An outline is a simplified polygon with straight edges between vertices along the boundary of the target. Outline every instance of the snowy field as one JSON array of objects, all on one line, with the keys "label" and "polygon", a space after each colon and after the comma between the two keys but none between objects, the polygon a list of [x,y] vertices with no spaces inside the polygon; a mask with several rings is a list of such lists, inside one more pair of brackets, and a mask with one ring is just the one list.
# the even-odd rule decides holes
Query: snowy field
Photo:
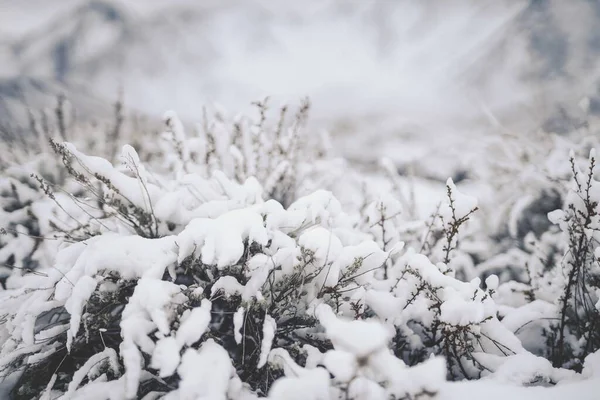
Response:
[{"label": "snowy field", "polygon": [[600,181],[595,150],[600,143],[600,6],[591,1],[344,1],[308,2],[168,1],[0,0],[0,249],[0,399],[111,399],[343,400],[598,399],[600,391]]}]

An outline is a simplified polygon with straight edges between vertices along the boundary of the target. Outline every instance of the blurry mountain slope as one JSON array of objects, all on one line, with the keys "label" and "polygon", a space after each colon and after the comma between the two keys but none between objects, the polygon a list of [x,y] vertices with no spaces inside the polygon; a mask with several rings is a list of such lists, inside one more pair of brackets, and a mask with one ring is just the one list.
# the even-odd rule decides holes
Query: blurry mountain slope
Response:
[{"label": "blurry mountain slope", "polygon": [[[284,102],[308,94],[315,104],[313,118],[332,130],[345,152],[371,161],[386,153],[401,163],[419,157],[434,138],[446,157],[455,157],[447,148],[460,146],[489,131],[527,132],[540,128],[563,133],[582,124],[581,98],[587,97],[592,113],[599,102],[600,5],[593,1],[482,1],[456,0],[449,2],[372,1],[368,2],[329,1],[325,2],[223,1],[157,1],[139,2],[84,0],[74,1],[22,32],[0,45],[5,63],[0,71],[6,78],[0,89],[4,119],[12,119],[16,86],[28,103],[63,89],[80,98],[92,97],[111,102],[122,88],[127,104],[156,116],[171,108],[187,119],[197,119],[203,104],[216,101],[235,111],[266,94]],[[30,13],[30,0],[21,2],[24,17]],[[49,5],[33,0],[43,14]],[[365,141],[373,151],[364,155]]]}]

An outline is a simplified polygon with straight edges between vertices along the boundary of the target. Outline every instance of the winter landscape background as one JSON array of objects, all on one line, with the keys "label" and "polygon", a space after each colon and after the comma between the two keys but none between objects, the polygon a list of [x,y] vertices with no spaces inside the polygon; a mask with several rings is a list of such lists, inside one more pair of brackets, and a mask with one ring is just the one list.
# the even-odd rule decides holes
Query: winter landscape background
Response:
[{"label": "winter landscape background", "polygon": [[600,3],[592,0],[558,1],[344,1],[340,0],[296,2],[212,0],[87,1],[0,1],[0,398],[81,399],[415,399],[596,398],[600,383],[600,198],[595,149],[600,141]]},{"label": "winter landscape background", "polygon": [[[175,109],[183,118],[193,120],[203,105],[215,101],[231,110],[245,110],[250,102],[268,95],[282,103],[309,95],[315,106],[312,119],[342,137],[343,149],[351,154],[362,148],[345,142],[349,132],[369,132],[369,141],[383,148],[369,153],[374,160],[380,152],[398,153],[389,143],[415,142],[415,158],[425,152],[413,136],[452,136],[452,140],[499,129],[523,133],[543,127],[561,133],[583,124],[584,116],[578,104],[588,96],[592,113],[598,113],[598,67],[600,6],[594,1],[525,1],[491,2],[454,1],[449,3],[388,1],[346,2],[341,1],[276,3],[268,1],[185,1],[115,2],[63,0],[58,2],[5,0],[3,6],[0,51],[2,55],[0,112],[6,125],[23,114],[23,102],[36,109],[49,105],[57,93],[65,90],[83,116],[98,115],[98,106],[108,107],[122,90],[126,106],[156,117],[168,109]],[[435,151],[442,152],[449,150],[444,141]]]}]

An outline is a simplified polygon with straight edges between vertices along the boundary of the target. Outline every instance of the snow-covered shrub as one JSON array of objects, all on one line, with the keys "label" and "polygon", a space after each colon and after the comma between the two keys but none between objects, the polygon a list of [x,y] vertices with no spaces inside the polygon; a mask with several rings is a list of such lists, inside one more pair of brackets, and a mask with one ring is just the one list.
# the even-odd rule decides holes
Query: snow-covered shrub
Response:
[{"label": "snow-covered shrub", "polygon": [[28,110],[29,124],[24,131],[8,135],[0,141],[0,227],[0,280],[3,287],[16,287],[23,272],[34,270],[38,265],[51,263],[55,255],[60,241],[65,240],[72,242],[80,241],[92,235],[95,230],[89,228],[89,221],[97,211],[86,199],[90,194],[63,165],[64,159],[63,154],[56,158],[56,153],[61,147],[58,143],[68,139],[84,149],[93,149],[109,159],[113,158],[117,144],[123,139],[134,140],[132,127],[124,127],[123,105],[121,101],[115,103],[113,118],[105,125],[76,120],[74,110],[64,96],[58,96],[55,109],[39,111]]},{"label": "snow-covered shrub", "polygon": [[578,130],[564,136],[546,132],[534,132],[528,135],[513,135],[507,133],[488,139],[487,151],[480,155],[486,159],[476,159],[474,171],[477,177],[475,185],[479,187],[478,193],[490,193],[480,197],[480,209],[486,217],[483,221],[482,233],[490,238],[487,250],[478,268],[482,273],[489,272],[499,273],[507,279],[523,280],[524,268],[515,268],[515,259],[524,253],[529,254],[530,232],[538,239],[549,230],[554,230],[553,225],[547,217],[548,213],[561,207],[567,192],[572,173],[565,159],[570,150],[574,150],[578,161],[585,161],[578,157],[587,155],[591,148],[599,146],[598,133],[600,126],[589,130]]},{"label": "snow-covered shrub", "polygon": [[[265,103],[258,103],[259,116],[228,119],[221,113],[205,118],[199,136],[188,136],[174,113],[167,113],[163,137],[150,139],[152,151],[143,153],[126,144],[120,153],[121,166],[105,158],[89,155],[74,143],[51,141],[66,178],[52,186],[47,177],[32,176],[46,195],[38,220],[46,222],[42,236],[57,235],[52,260],[39,261],[35,274],[23,274],[10,289],[0,292],[0,372],[13,386],[13,398],[117,399],[140,398],[193,399],[197,398],[408,399],[453,395],[449,380],[472,379],[522,386],[562,384],[584,378],[595,379],[597,348],[595,326],[597,293],[588,292],[582,304],[572,294],[597,288],[597,254],[594,243],[597,203],[593,180],[579,182],[562,215],[551,214],[565,233],[544,232],[539,239],[567,256],[561,265],[559,256],[542,265],[534,263],[539,246],[521,254],[522,270],[542,278],[508,282],[487,271],[484,283],[476,274],[477,240],[489,240],[478,217],[478,202],[449,180],[430,219],[418,217],[416,199],[403,196],[396,176],[380,187],[369,173],[342,167],[347,180],[339,181],[339,163],[299,133],[307,108],[303,107],[286,131],[283,111],[274,127],[267,123]],[[572,243],[584,243],[585,256],[574,256]],[[337,199],[337,195],[357,194],[358,199]],[[563,323],[553,322],[557,315],[565,315]]]},{"label": "snow-covered shrub", "polygon": [[320,136],[321,140],[316,141],[303,133],[310,106],[309,100],[304,100],[293,117],[289,119],[287,106],[282,107],[274,123],[268,117],[267,98],[263,101],[254,103],[258,112],[256,116],[239,115],[229,119],[223,111],[218,110],[209,115],[208,111],[204,109],[203,122],[197,125],[194,135],[188,135],[182,123],[174,112],[168,111],[164,117],[166,128],[162,136],[164,143],[164,166],[170,170],[176,170],[186,174],[194,173],[209,177],[217,169],[238,182],[242,182],[252,176],[261,183],[268,197],[278,199],[283,205],[289,205],[294,199],[298,190],[315,178],[315,171],[318,167],[318,161],[328,152],[328,142],[325,134]]},{"label": "snow-covered shrub", "polygon": [[[53,221],[57,221],[61,219],[53,219],[52,204],[57,198],[64,201],[65,194],[61,193],[52,199],[46,195],[40,185],[41,178],[50,185],[61,185],[65,191],[69,189],[61,175],[61,169],[58,162],[52,155],[42,154],[24,164],[11,166],[3,170],[0,180],[0,280],[3,285],[14,286],[6,280],[19,277],[26,271],[32,271],[40,264],[50,263],[56,251],[56,226]],[[39,170],[39,175],[31,173]],[[72,193],[77,194],[76,188]]]},{"label": "snow-covered shrub", "polygon": [[549,323],[546,324],[545,333],[548,349],[547,356],[556,366],[563,366],[580,370],[586,357],[600,348],[600,249],[598,240],[600,203],[599,183],[594,179],[596,163],[595,150],[590,151],[587,171],[582,172],[576,162],[573,152],[569,158],[573,175],[573,187],[568,191],[563,209],[554,211],[549,216],[551,221],[559,226],[560,232],[546,236],[546,250],[552,257],[543,262],[544,258],[532,259],[528,266],[530,294],[533,298],[546,300],[556,307]]},{"label": "snow-covered shrub", "polygon": [[[366,390],[348,388],[360,369],[375,368],[368,373],[391,375],[382,365],[369,367],[370,357],[392,357],[386,346],[393,333],[375,321],[340,321],[336,315],[362,319],[361,293],[389,256],[373,242],[354,237],[337,200],[328,192],[318,191],[293,203],[286,211],[276,200],[262,201],[254,184],[239,185],[216,173],[212,180],[187,183],[189,193],[218,186],[227,190],[221,198],[204,204],[186,215],[190,220],[178,235],[144,236],[106,232],[61,250],[53,267],[43,277],[29,276],[20,288],[4,296],[8,318],[1,367],[8,372],[23,369],[15,396],[30,397],[44,392],[87,395],[101,382],[110,381],[116,398],[136,398],[150,391],[169,392],[181,397],[213,391],[219,396],[231,391],[267,394],[285,357],[299,360],[311,356],[355,361],[356,372],[339,371],[339,390]],[[88,172],[118,194],[128,187],[125,198],[142,200],[144,192],[155,193],[150,181],[137,187],[104,160],[87,156],[67,144],[66,148]],[[196,376],[188,373],[208,362],[218,364],[211,387],[199,386]],[[161,199],[176,207],[178,198],[188,192],[156,193],[156,215],[161,216]],[[356,332],[346,326],[378,335],[355,341]],[[407,387],[393,387],[394,395],[402,397]],[[118,215],[102,220],[119,226]],[[329,374],[324,371],[324,389],[329,391]],[[371,381],[371,390],[388,391]],[[52,313],[52,320],[40,325],[47,313]],[[148,369],[157,371],[154,377],[142,372]],[[436,387],[423,384],[433,394]],[[284,391],[282,382],[274,391]],[[329,367],[336,373],[336,362]],[[414,390],[426,390],[416,385]]]},{"label": "snow-covered shrub", "polygon": [[[114,116],[108,125],[92,125],[76,122],[72,108],[64,97],[58,97],[55,110],[45,110],[40,114],[30,111],[30,124],[28,133],[0,142],[4,156],[1,161],[2,213],[0,244],[0,256],[2,285],[9,276],[19,277],[24,270],[35,269],[39,259],[49,262],[56,252],[56,245],[48,244],[58,236],[70,241],[78,241],[96,234],[105,219],[117,214],[127,226],[143,236],[156,236],[158,227],[153,214],[151,199],[130,199],[109,184],[107,189],[98,190],[107,177],[97,170],[90,174],[90,166],[85,165],[61,142],[67,138],[78,150],[93,149],[108,160],[123,161],[125,166],[117,172],[136,178],[143,187],[148,183],[138,157],[151,160],[154,169],[168,176],[182,174],[181,157],[191,157],[184,166],[203,176],[210,176],[216,165],[222,167],[240,181],[245,180],[253,170],[269,190],[291,197],[297,186],[296,178],[308,164],[295,163],[297,150],[308,151],[300,134],[309,108],[307,100],[288,124],[286,120],[287,108],[283,107],[274,126],[267,123],[265,102],[256,104],[260,113],[257,118],[239,117],[227,123],[222,112],[216,112],[212,119],[205,115],[202,134],[187,139],[182,124],[172,112],[165,115],[166,129],[162,140],[141,140],[132,133],[139,125],[133,117],[125,121],[122,101],[115,104]],[[117,154],[118,144],[124,139],[136,143],[137,150],[122,154]],[[314,147],[316,153],[323,154],[326,150],[321,146]],[[313,189],[317,184],[309,184],[303,191]],[[163,185],[152,180],[158,175],[153,174],[151,185]],[[269,157],[261,156],[268,146]],[[305,178],[300,181],[306,186],[310,179]],[[318,168],[312,163],[309,173]],[[15,143],[21,137],[24,143]],[[217,148],[209,149],[211,143]]]}]

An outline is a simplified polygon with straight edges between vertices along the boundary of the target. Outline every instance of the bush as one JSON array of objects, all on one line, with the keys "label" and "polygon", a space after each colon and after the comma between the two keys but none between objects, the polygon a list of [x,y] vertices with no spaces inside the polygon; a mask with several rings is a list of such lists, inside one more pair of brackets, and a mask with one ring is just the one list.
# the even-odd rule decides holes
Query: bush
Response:
[{"label": "bush", "polygon": [[[576,188],[567,195],[563,212],[550,214],[562,231],[550,227],[511,249],[523,266],[507,278],[483,271],[480,246],[500,248],[478,218],[478,201],[447,180],[444,195],[429,219],[417,215],[414,198],[403,191],[404,180],[385,162],[386,179],[348,167],[333,157],[326,147],[303,133],[309,105],[304,103],[289,124],[285,107],[271,124],[264,101],[257,103],[257,116],[228,119],[221,111],[204,120],[197,136],[189,136],[174,112],[166,113],[161,140],[151,144],[147,163],[132,146],[124,145],[118,167],[105,158],[87,155],[71,143],[51,140],[51,147],[61,162],[63,178],[55,183],[40,174],[20,184],[39,187],[45,198],[32,196],[27,206],[40,210],[35,220],[45,222],[44,228],[28,227],[44,244],[56,235],[51,257],[30,265],[31,251],[12,255],[14,265],[33,272],[21,275],[1,294],[3,322],[0,332],[0,371],[12,384],[12,398],[152,399],[201,398],[403,399],[430,398],[451,393],[446,381],[484,378],[520,386],[551,385],[597,376],[599,295],[596,232],[598,202],[593,177],[594,157],[587,174],[580,173],[571,157]],[[537,251],[542,243],[553,249],[554,257],[541,260]],[[10,201],[3,206],[11,215],[17,207]],[[23,199],[16,188],[5,197]],[[29,236],[14,234],[14,241],[26,241]],[[9,221],[8,235],[20,223]],[[8,189],[14,178],[4,178]]]}]

